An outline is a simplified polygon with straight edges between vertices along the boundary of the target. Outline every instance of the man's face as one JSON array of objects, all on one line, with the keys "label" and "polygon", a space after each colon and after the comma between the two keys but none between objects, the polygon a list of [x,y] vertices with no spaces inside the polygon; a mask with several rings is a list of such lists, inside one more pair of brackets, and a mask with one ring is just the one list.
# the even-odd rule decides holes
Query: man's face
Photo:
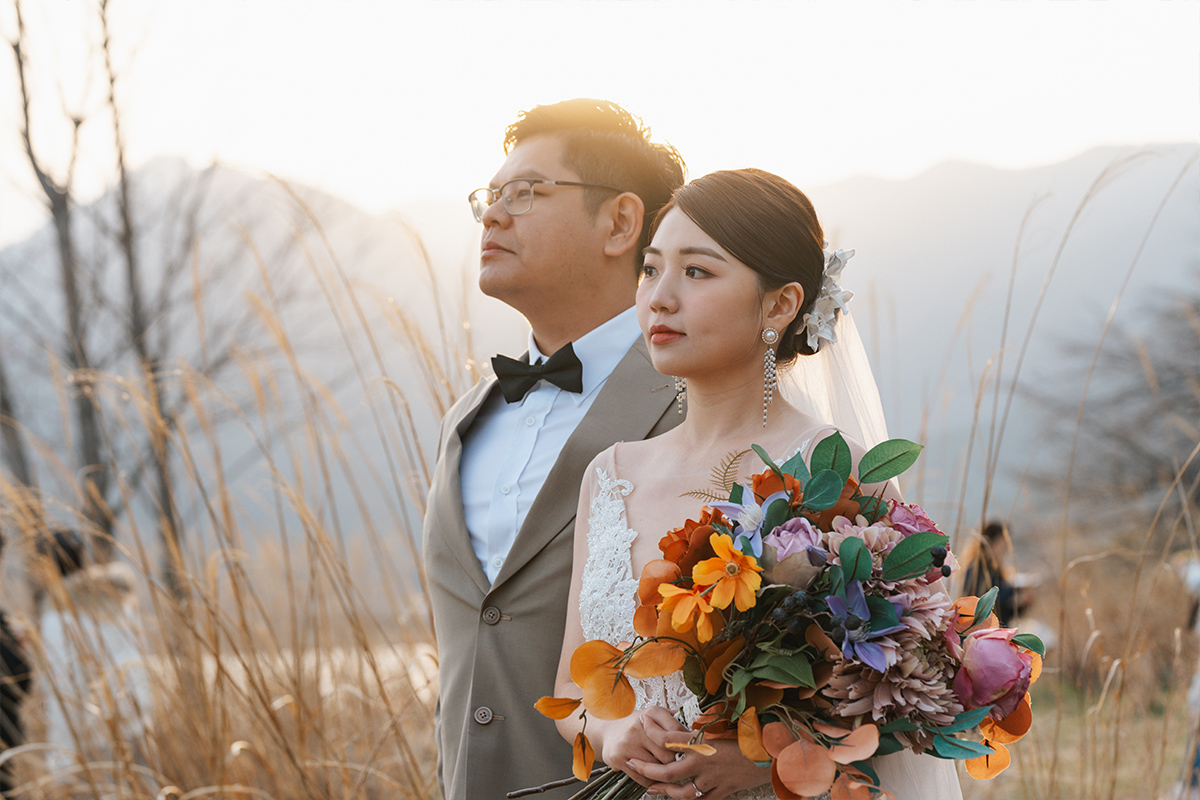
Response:
[{"label": "man's face", "polygon": [[[509,214],[500,200],[489,206],[482,218],[480,289],[486,294],[501,300],[521,311],[531,304],[566,300],[584,283],[590,267],[602,257],[603,240],[597,222],[585,208],[585,190],[579,187],[535,185],[533,203],[529,211],[516,216]],[[515,147],[489,184],[495,190],[514,178],[579,181],[581,176],[563,165],[563,144],[556,136],[537,136],[524,141]]]}]

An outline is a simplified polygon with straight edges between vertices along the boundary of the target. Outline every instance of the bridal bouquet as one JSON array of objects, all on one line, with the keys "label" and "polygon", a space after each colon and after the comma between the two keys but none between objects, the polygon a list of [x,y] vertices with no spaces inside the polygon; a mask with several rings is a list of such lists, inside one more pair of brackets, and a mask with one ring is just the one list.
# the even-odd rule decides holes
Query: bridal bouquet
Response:
[{"label": "bridal bouquet", "polygon": [[[564,718],[582,707],[585,729],[574,741],[574,774],[579,781],[596,778],[574,798],[639,798],[643,789],[624,774],[604,768],[591,773],[595,753],[585,735],[587,716],[615,720],[635,711],[631,680],[681,673],[698,700],[702,715],[691,724],[697,735],[678,748],[712,754],[704,739],[734,738],[747,758],[770,767],[774,792],[786,800],[830,793],[833,798],[869,798],[873,789],[887,792],[867,759],[905,749],[947,759],[965,759],[968,773],[977,778],[993,778],[1009,765],[1007,745],[1022,738],[1032,721],[1028,689],[1040,672],[1044,648],[1038,637],[999,627],[992,610],[997,590],[952,602],[939,583],[957,564],[944,536],[919,506],[862,494],[860,486],[886,482],[913,465],[922,447],[903,440],[889,440],[866,452],[853,475],[850,449],[837,432],[817,444],[807,465],[799,455],[777,466],[759,446],[752,449],[767,467],[747,484],[724,482],[728,500],[712,495],[699,517],[668,533],[660,542],[663,558],[649,562],[640,575],[635,641],[614,646],[598,639],[577,648],[569,666],[583,699],[543,698],[536,706],[545,716]],[[723,474],[732,475],[742,454],[730,457]]]}]

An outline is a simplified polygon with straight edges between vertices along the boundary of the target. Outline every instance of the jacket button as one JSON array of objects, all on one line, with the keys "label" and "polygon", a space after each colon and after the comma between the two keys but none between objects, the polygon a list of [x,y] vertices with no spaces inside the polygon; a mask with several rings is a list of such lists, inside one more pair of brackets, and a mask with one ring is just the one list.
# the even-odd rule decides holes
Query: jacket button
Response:
[{"label": "jacket button", "polygon": [[501,620],[501,614],[499,609],[493,606],[489,606],[482,611],[482,618],[485,623],[489,625],[495,625]]},{"label": "jacket button", "polygon": [[491,709],[485,706],[481,706],[474,711],[473,717],[476,722],[481,725],[487,725],[493,720],[493,713]]}]

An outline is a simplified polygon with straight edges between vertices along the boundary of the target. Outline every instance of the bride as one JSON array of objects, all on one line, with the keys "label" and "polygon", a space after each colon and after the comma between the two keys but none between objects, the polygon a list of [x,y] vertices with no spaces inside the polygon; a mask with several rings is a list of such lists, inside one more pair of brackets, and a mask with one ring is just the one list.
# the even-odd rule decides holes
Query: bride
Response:
[{"label": "bride", "polygon": [[[827,280],[822,230],[809,199],[787,180],[757,169],[711,173],[680,188],[658,217],[651,245],[646,250],[637,297],[638,318],[656,370],[676,378],[682,410],[686,393],[687,420],[655,439],[617,444],[597,456],[585,474],[577,519],[571,591],[556,696],[581,696],[569,675],[570,656],[584,640],[632,641],[638,576],[647,562],[661,557],[657,542],[671,529],[699,513],[699,501],[684,493],[709,488],[713,466],[756,443],[780,460],[802,451],[807,459],[812,446],[834,428],[777,396],[774,365],[786,366],[831,344],[835,283]],[[679,758],[664,743],[688,740],[690,732],[676,717],[690,724],[698,713],[697,701],[677,675],[634,681],[639,710],[617,721],[589,718],[587,734],[599,760],[630,775],[652,793],[678,798],[772,798],[770,771],[743,757],[735,740],[709,740],[718,752],[708,757],[692,753]],[[903,752],[873,760],[883,787],[899,800],[957,800],[961,795],[953,762]],[[582,723],[572,716],[557,723],[563,737],[572,742]],[[863,430],[833,413],[843,432]],[[856,461],[864,447],[850,442]]]}]

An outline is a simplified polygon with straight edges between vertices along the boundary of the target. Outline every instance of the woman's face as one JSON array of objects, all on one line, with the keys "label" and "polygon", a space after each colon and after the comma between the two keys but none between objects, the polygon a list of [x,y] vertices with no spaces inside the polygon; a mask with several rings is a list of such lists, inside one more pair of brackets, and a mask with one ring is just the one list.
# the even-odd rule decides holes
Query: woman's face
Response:
[{"label": "woman's face", "polygon": [[637,293],[637,314],[655,369],[666,375],[693,377],[721,374],[736,379],[734,373],[762,369],[761,360],[765,347],[760,338],[774,293],[762,293],[756,272],[732,256],[679,209],[672,209],[664,218],[645,253],[643,271]]}]

